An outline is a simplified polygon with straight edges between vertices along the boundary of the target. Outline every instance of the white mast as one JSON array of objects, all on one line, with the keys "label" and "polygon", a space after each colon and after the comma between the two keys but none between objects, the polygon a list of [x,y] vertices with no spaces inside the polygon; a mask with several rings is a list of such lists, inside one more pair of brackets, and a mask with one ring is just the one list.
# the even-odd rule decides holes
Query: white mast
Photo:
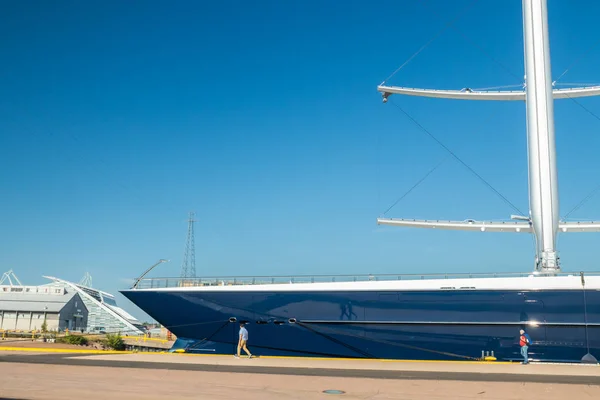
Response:
[{"label": "white mast", "polygon": [[530,217],[523,222],[505,222],[417,220],[382,218],[377,219],[378,224],[410,227],[505,232],[533,232],[536,238],[536,253],[535,269],[543,273],[555,273],[560,271],[559,259],[556,249],[556,237],[558,230],[580,232],[600,231],[600,222],[574,222],[568,223],[559,221],[559,207],[553,108],[554,99],[594,96],[600,94],[600,87],[575,88],[554,90],[552,86],[547,10],[547,0],[522,0],[525,62],[525,91],[474,91],[469,89],[457,90],[437,90],[408,88],[380,85],[377,90],[382,93],[385,103],[390,95],[397,94],[452,99],[475,100],[526,100],[526,112],[528,141]]},{"label": "white mast", "polygon": [[529,192],[530,214],[537,245],[536,269],[546,272],[560,271],[556,248],[556,237],[559,220],[559,208],[553,106],[550,49],[548,35],[547,0],[523,0],[523,19],[524,33],[526,102],[529,169]]}]

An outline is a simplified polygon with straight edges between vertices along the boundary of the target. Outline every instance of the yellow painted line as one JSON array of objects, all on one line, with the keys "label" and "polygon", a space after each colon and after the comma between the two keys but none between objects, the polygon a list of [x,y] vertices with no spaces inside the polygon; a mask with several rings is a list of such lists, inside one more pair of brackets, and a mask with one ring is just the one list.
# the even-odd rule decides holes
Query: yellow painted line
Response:
[{"label": "yellow painted line", "polygon": [[458,360],[413,360],[391,359],[381,359],[359,358],[336,358],[314,357],[281,356],[260,356],[260,358],[275,359],[307,359],[312,360],[335,361],[368,361],[385,362],[408,363],[438,363],[461,364],[511,364],[511,362],[483,361],[469,360],[462,361]]},{"label": "yellow painted line", "polygon": [[[390,359],[351,358],[315,357],[287,356],[258,356],[255,358],[272,359],[279,359],[321,361],[360,361],[402,363],[425,363],[468,364],[513,364],[513,362],[507,361],[485,361],[467,360],[463,361],[457,360],[412,360]],[[97,354],[127,354],[150,355],[155,355],[159,354],[176,356],[207,357],[227,357],[230,355],[222,354],[209,354],[176,353],[164,351],[158,352],[119,351],[109,350],[62,349],[50,348],[5,347],[0,347],[0,351],[48,352],[55,353],[74,353]]]},{"label": "yellow painted line", "polygon": [[43,353],[47,352],[52,353],[73,353],[96,354],[133,354],[132,351],[99,350],[73,349],[44,348],[39,348],[17,347],[6,347],[0,346],[0,351],[13,351],[34,352],[38,352]]},{"label": "yellow painted line", "polygon": [[[290,356],[255,356],[256,358],[269,359],[279,359],[329,361],[358,361],[385,362],[408,363],[437,363],[460,364],[513,364],[513,362],[507,361],[487,361],[467,360],[463,361],[457,360],[413,360],[391,359],[350,358],[340,358],[312,357]],[[136,354],[163,354],[198,357],[225,357],[232,356],[234,355],[205,353],[195,354],[190,353],[156,352],[140,352]],[[245,355],[240,358],[247,358]]]}]

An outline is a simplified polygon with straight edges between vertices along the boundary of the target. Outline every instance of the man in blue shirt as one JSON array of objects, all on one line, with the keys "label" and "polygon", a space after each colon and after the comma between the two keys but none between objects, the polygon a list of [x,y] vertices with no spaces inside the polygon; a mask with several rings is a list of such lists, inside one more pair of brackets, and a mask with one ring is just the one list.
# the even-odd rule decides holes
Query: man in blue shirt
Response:
[{"label": "man in blue shirt", "polygon": [[245,327],[245,323],[240,323],[239,337],[238,339],[237,354],[233,356],[239,359],[241,350],[242,349],[248,354],[248,358],[252,358],[252,354],[249,351],[247,347],[248,336],[248,332],[246,328]]}]

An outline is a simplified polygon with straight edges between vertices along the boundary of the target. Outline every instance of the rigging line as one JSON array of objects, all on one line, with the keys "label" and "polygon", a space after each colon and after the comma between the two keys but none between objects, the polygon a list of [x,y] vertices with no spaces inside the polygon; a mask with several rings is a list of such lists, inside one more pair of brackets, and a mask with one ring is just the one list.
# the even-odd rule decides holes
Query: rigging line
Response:
[{"label": "rigging line", "polygon": [[583,83],[579,82],[573,83],[574,82],[564,83],[559,83],[553,82],[553,85],[558,86],[570,86],[587,87],[591,87],[600,86],[600,84],[598,83]]},{"label": "rigging line", "polygon": [[423,182],[448,159],[451,156],[448,156],[438,163],[435,167],[430,170],[417,182],[406,192],[391,205],[382,215],[385,215],[403,199],[415,189]]},{"label": "rigging line", "polygon": [[228,320],[225,322],[211,334],[206,338],[205,338],[200,341],[194,343],[190,346],[186,348],[188,349],[193,349],[210,340],[227,325],[230,323]]},{"label": "rigging line", "polygon": [[[596,218],[583,218],[579,217],[573,221],[584,222],[596,222],[599,220]],[[561,222],[565,222],[563,219]]]},{"label": "rigging line", "polygon": [[[513,72],[507,67],[496,59],[490,54],[481,46],[479,45],[473,40],[456,27],[452,26],[450,27],[456,31],[456,32],[469,42],[476,48],[504,70],[511,75],[517,79],[522,80],[522,78]],[[438,13],[433,9],[428,7],[429,11],[436,15],[438,18],[442,18],[439,13]]]},{"label": "rigging line", "polygon": [[579,106],[584,110],[595,118],[600,121],[600,117],[592,111],[590,110],[574,98],[570,96],[569,97],[567,93],[567,97]]},{"label": "rigging line", "polygon": [[322,337],[351,350],[368,358],[378,358],[371,354],[346,343],[322,332],[320,332],[302,323],[297,323],[302,327]]},{"label": "rigging line", "polygon": [[[531,233],[529,234],[532,240],[532,244],[533,254],[537,254],[537,244],[535,236],[533,233]],[[559,237],[561,237],[557,235],[557,239]]]},{"label": "rigging line", "polygon": [[416,52],[411,56],[399,67],[390,75],[381,83],[383,84],[393,77],[397,73],[415,58],[419,54],[441,35],[444,32],[448,29],[471,8],[476,4],[478,0],[473,0],[470,4],[465,7],[455,18],[450,21],[440,30],[426,43]]},{"label": "rigging line", "polygon": [[500,89],[513,88],[521,88],[524,86],[521,84],[514,84],[512,85],[508,85],[491,87],[481,88],[474,88],[471,90],[476,91],[484,91]]},{"label": "rigging line", "polygon": [[[397,347],[407,348],[421,351],[433,353],[466,359],[477,360],[477,358],[453,353],[430,349],[425,348],[417,346],[410,345],[402,343],[394,342],[381,339],[377,339],[370,337],[367,341],[377,342]],[[319,329],[329,331],[336,334],[346,336],[353,337],[365,340],[365,337],[350,333],[348,333],[338,329],[321,326]],[[308,329],[307,325],[308,323],[297,322],[297,324],[301,324]],[[312,330],[316,333],[319,331]]]},{"label": "rigging line", "polygon": [[594,189],[585,197],[574,207],[568,212],[564,215],[562,219],[565,220],[574,212],[578,210],[580,208],[592,198],[600,189],[600,184],[598,184],[595,189]]},{"label": "rigging line", "polygon": [[565,71],[553,82],[556,82],[562,78],[571,68],[577,64],[589,54],[594,48],[600,44],[600,39],[599,39],[585,52],[578,58],[565,69]]},{"label": "rigging line", "polygon": [[[377,210],[381,209],[381,180],[382,182],[381,175],[381,157],[376,157],[377,161],[376,167],[377,183]],[[377,129],[376,154],[381,154],[381,130]]]},{"label": "rigging line", "polygon": [[[598,190],[600,190],[600,183],[595,189],[590,192],[587,196],[564,216],[563,220],[565,219],[574,212],[580,208],[595,195]],[[600,121],[600,117],[592,111],[590,110],[578,101],[572,97],[567,95],[567,97],[584,110],[595,118]]]},{"label": "rigging line", "polygon": [[480,180],[508,205],[517,212],[521,215],[526,215],[521,211],[511,202],[480,175],[457,155],[450,149],[445,145],[430,132],[414,118],[407,112],[401,107],[392,100],[389,102],[396,107],[416,125],[424,132],[429,136],[439,145],[443,148],[454,158],[458,161],[472,173]]}]

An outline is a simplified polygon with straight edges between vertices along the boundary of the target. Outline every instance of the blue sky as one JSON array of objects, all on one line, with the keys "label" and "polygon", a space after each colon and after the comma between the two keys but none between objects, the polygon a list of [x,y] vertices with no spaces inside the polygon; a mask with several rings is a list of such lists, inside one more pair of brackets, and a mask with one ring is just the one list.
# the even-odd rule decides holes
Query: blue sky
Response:
[{"label": "blue sky", "polygon": [[[392,105],[382,103],[376,87],[472,1],[412,0],[367,2],[265,1],[10,2],[0,15],[0,214],[1,270],[13,269],[25,284],[43,283],[43,273],[77,281],[89,270],[99,289],[116,292],[160,258],[170,258],[154,275],[178,276],[183,256],[188,211],[195,210],[198,275],[233,275],[525,271],[532,269],[532,238],[522,235],[410,230],[376,226],[375,219],[447,154]],[[397,85],[437,88],[487,87],[520,84],[523,73],[521,3],[488,0],[476,2],[464,15],[388,82]],[[395,101],[517,206],[527,212],[527,167],[524,105],[520,103],[480,103],[394,97]],[[391,217],[455,219],[506,219],[513,211],[460,164],[450,159],[386,215]],[[561,209],[565,214],[599,183],[600,122],[572,101],[562,100],[555,105]],[[599,83],[600,36],[595,26],[600,4],[581,0],[570,2],[549,0],[553,69],[555,78],[581,57],[559,82]],[[559,244],[564,270],[594,270],[597,234],[560,235]],[[600,218],[600,199],[597,195],[571,217],[585,219]],[[578,102],[600,116],[600,100],[586,97]],[[136,315],[143,314],[120,296],[119,302]]]}]

